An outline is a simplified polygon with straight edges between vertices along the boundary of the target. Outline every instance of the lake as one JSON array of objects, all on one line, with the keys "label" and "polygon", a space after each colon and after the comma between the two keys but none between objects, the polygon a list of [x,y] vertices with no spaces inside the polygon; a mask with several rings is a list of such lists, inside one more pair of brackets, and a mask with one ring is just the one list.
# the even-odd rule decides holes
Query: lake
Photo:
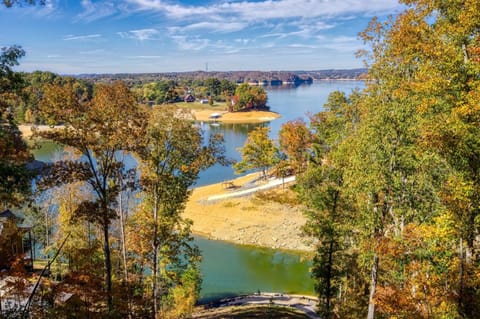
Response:
[{"label": "lake", "polygon": [[[314,114],[320,112],[330,93],[334,91],[342,91],[348,94],[355,89],[364,87],[364,82],[360,81],[317,81],[310,85],[304,85],[294,88],[286,88],[282,86],[266,88],[268,95],[268,104],[271,111],[279,113],[282,117],[268,123],[258,124],[228,124],[216,123],[212,125],[208,123],[202,123],[201,126],[207,136],[211,133],[222,133],[225,139],[226,153],[229,157],[235,160],[240,160],[240,155],[237,149],[244,145],[248,132],[259,126],[266,126],[270,127],[270,137],[276,140],[282,124],[288,121],[301,118],[308,122],[308,114]],[[237,177],[232,167],[224,167],[220,165],[216,165],[201,173],[196,186],[202,186],[225,181]]]},{"label": "lake", "polygon": [[[226,242],[207,240],[197,236],[196,241],[202,252],[203,258],[201,268],[203,276],[202,291],[201,295],[203,302],[221,297],[261,291],[304,294],[313,295],[313,282],[310,277],[309,271],[310,263],[299,254],[231,244]],[[259,125],[269,126],[271,130],[271,137],[275,139],[282,124],[290,120],[301,118],[307,120],[307,113],[316,113],[322,110],[330,92],[337,90],[349,93],[356,88],[363,88],[365,83],[357,81],[319,81],[309,85],[305,85],[295,88],[267,88],[270,109],[282,115],[281,118],[265,124],[221,124],[216,127],[204,122],[201,125],[207,136],[213,132],[219,132],[224,134],[227,155],[236,160],[241,159],[237,149],[243,145],[249,132]],[[197,186],[225,181],[236,177],[232,168],[217,165],[201,173]],[[41,148],[35,151],[35,156],[38,160],[51,161],[61,148],[52,143],[45,143]]]}]

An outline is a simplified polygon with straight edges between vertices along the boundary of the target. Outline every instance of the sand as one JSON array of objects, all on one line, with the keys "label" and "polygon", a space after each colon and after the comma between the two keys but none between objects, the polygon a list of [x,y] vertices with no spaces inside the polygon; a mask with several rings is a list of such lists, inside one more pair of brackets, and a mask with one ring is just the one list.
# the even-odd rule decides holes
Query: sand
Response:
[{"label": "sand", "polygon": [[[220,183],[197,188],[195,188],[186,206],[184,217],[193,220],[192,232],[205,236],[211,239],[233,242],[238,244],[251,245],[280,249],[302,251],[312,251],[314,247],[308,239],[302,236],[302,228],[306,221],[298,204],[289,203],[295,199],[295,194],[286,187],[280,186],[273,191],[271,190],[244,197],[238,197],[215,201],[206,201],[213,195],[232,193],[236,190],[225,188],[226,184]],[[231,182],[238,187],[255,178],[259,175],[255,174],[242,177]]]},{"label": "sand", "polygon": [[[253,111],[233,112],[218,112],[210,110],[195,110],[191,112],[193,112],[194,116],[197,121],[216,121],[226,123],[258,123],[271,121],[281,117],[278,113],[266,111],[259,111],[251,110]],[[219,118],[215,119],[210,118],[210,115],[214,113],[222,114]]]}]

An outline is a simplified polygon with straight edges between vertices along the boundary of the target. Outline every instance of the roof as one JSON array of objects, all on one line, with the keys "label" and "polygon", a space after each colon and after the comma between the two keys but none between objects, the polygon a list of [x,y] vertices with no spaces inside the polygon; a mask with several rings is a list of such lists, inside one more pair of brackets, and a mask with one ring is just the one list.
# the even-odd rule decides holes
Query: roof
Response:
[{"label": "roof", "polygon": [[9,210],[8,209],[0,213],[0,218],[15,219],[17,219],[15,220],[22,219]]},{"label": "roof", "polygon": [[27,230],[31,228],[31,225],[23,224],[24,218],[23,216],[20,216],[7,209],[7,210],[4,211],[0,213],[0,219],[4,219],[11,220],[15,222],[18,228],[24,229],[28,229]]}]

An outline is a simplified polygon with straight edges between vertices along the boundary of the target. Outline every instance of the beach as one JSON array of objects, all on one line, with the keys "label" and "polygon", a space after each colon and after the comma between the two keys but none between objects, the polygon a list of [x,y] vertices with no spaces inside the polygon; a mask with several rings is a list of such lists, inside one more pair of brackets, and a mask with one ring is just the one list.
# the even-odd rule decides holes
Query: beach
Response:
[{"label": "beach", "polygon": [[240,244],[299,251],[312,251],[314,247],[309,242],[308,238],[303,237],[301,229],[306,221],[299,205],[291,203],[295,200],[295,194],[287,187],[279,186],[275,188],[240,197],[233,196],[218,200],[209,200],[209,198],[223,194],[230,194],[241,189],[241,186],[258,177],[258,172],[231,181],[199,187],[194,189],[187,203],[183,216],[193,221],[192,232],[201,235],[210,239],[226,241]]}]

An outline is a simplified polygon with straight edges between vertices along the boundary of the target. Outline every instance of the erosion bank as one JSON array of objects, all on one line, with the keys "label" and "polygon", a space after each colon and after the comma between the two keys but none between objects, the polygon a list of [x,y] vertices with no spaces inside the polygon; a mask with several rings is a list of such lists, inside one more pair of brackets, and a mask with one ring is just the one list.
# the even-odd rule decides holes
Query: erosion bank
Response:
[{"label": "erosion bank", "polygon": [[275,189],[257,193],[242,197],[234,197],[212,201],[207,200],[210,197],[223,194],[231,194],[259,175],[251,174],[228,182],[204,186],[194,189],[185,209],[184,217],[193,220],[192,231],[210,239],[227,241],[239,244],[250,245],[280,249],[311,252],[314,248],[302,234],[302,228],[306,221],[300,208],[296,201],[296,195],[286,187],[279,186]]}]

